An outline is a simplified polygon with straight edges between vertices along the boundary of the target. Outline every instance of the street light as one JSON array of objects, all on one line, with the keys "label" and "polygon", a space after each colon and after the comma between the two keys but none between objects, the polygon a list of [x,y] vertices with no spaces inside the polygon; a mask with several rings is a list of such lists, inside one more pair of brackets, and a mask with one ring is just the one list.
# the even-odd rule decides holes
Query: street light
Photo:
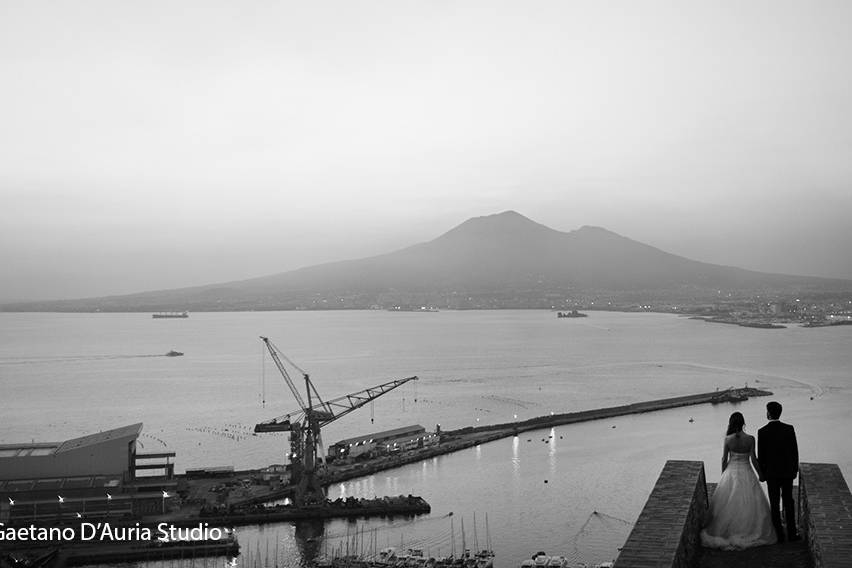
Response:
[{"label": "street light", "polygon": [[107,501],[107,517],[109,517],[110,513],[110,506],[112,498],[112,497],[110,493],[106,493]]},{"label": "street light", "polygon": [[162,492],[162,512],[164,515],[166,511],[165,508],[165,499],[169,497],[170,496],[164,489]]}]

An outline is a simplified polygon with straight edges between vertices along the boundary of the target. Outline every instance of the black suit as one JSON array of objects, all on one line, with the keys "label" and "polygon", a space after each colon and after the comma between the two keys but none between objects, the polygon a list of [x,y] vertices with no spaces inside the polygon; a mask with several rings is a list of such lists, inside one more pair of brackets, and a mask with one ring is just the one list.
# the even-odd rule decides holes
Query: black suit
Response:
[{"label": "black suit", "polygon": [[792,484],[798,473],[798,449],[794,427],[776,420],[768,423],[758,431],[758,461],[767,486],[773,523],[780,542],[785,540],[781,522],[780,503],[782,500],[785,513],[788,538],[794,537],[797,533],[795,521],[795,505],[792,495]]}]

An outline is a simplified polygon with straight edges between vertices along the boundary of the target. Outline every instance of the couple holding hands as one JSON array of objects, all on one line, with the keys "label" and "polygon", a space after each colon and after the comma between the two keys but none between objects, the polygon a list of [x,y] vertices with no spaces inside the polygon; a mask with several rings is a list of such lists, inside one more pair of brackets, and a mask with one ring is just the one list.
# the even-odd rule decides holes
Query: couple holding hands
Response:
[{"label": "couple holding hands", "polygon": [[[707,547],[726,549],[740,549],[800,539],[795,523],[795,505],[792,494],[793,481],[798,473],[798,449],[794,427],[780,421],[782,405],[774,401],[767,404],[767,424],[758,430],[757,440],[743,431],[745,420],[739,411],[731,415],[724,444],[722,463],[722,475],[711,499],[708,522],[701,533],[702,544]],[[764,480],[767,484],[768,500],[760,485]],[[782,524],[781,503],[785,514],[786,532]]]}]

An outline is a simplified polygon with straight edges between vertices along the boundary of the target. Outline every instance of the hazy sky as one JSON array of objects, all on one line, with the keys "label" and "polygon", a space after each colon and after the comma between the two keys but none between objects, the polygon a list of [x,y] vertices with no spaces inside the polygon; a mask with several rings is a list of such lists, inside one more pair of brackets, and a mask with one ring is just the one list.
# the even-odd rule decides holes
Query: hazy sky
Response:
[{"label": "hazy sky", "polygon": [[433,238],[469,217],[513,209],[560,231],[596,224],[665,250],[699,260],[767,271],[852,278],[852,1],[571,2],[431,1],[252,2],[119,0],[58,2],[0,0],[0,299],[82,297],[193,285],[265,275],[320,262],[378,254]]}]

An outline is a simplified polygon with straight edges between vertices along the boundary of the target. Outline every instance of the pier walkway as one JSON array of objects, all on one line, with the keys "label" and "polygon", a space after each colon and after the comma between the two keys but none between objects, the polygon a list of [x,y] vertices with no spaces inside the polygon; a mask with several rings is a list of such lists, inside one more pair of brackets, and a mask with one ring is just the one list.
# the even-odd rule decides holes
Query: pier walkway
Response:
[{"label": "pier walkway", "polygon": [[753,548],[741,551],[725,551],[702,549],[698,567],[703,568],[812,568],[813,565],[806,541],[799,542]]},{"label": "pier walkway", "polygon": [[[699,557],[698,568],[812,568],[813,564],[807,542],[804,540],[776,545],[765,546],[739,551],[726,551],[702,548]],[[717,484],[707,484],[708,499],[712,498],[712,496]]]}]

